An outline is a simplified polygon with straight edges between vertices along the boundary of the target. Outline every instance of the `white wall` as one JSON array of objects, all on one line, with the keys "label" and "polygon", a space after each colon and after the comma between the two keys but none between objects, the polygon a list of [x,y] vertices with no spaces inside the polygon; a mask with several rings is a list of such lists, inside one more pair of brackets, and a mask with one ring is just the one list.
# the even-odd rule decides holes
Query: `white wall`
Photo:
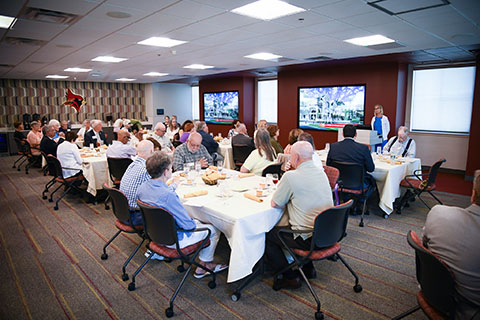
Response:
[{"label": "white wall", "polygon": [[[168,116],[176,115],[180,124],[187,119],[192,119],[192,100],[191,87],[186,84],[176,84],[154,83],[151,86],[151,105],[148,101],[149,97],[148,91],[150,86],[146,85],[147,115],[149,115],[149,120],[154,126],[157,122],[165,120],[163,116],[156,115],[156,109],[164,109],[164,115],[170,115]],[[151,113],[152,119],[150,116]]]}]

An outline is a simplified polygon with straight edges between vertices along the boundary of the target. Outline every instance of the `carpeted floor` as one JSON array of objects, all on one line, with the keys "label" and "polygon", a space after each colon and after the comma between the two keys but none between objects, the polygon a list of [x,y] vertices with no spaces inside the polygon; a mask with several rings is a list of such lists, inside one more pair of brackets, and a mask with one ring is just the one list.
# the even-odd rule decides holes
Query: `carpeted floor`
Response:
[{"label": "carpeted floor", "polygon": [[[54,212],[52,203],[42,199],[41,192],[47,180],[36,168],[26,175],[11,168],[14,157],[0,158],[1,223],[0,228],[0,271],[3,276],[0,286],[0,319],[162,319],[170,297],[180,279],[174,262],[169,264],[152,260],[137,278],[137,291],[127,291],[128,282],[121,281],[121,265],[139,241],[138,236],[122,235],[110,246],[108,260],[100,260],[102,246],[116,231],[113,214],[100,204],[95,206],[73,196],[68,196],[60,204],[60,210]],[[358,227],[358,217],[349,219],[348,235],[342,242],[342,254],[359,275],[364,290],[358,294],[353,291],[353,278],[340,262],[322,261],[315,264],[318,276],[312,283],[322,302],[322,310],[329,319],[388,319],[416,305],[415,295],[418,289],[415,277],[414,252],[407,244],[405,235],[410,228],[420,233],[428,210],[417,200],[399,216],[394,214],[388,219],[381,218],[373,207],[364,228]],[[215,290],[207,288],[208,278],[198,280],[190,277],[176,300],[174,319],[313,319],[315,308],[314,301],[304,284],[301,289],[292,291],[284,290],[276,292],[271,289],[272,280],[266,276],[255,281],[243,292],[240,300],[234,303],[230,298],[234,285],[227,284],[225,274],[220,274]],[[439,192],[439,196],[445,204],[466,207],[469,203],[469,197]],[[229,254],[227,242],[223,239],[218,247],[216,260],[227,262]],[[144,261],[142,248],[127,268],[129,275]],[[420,310],[407,319],[426,319]],[[426,194],[425,199],[432,205],[435,201]]]}]

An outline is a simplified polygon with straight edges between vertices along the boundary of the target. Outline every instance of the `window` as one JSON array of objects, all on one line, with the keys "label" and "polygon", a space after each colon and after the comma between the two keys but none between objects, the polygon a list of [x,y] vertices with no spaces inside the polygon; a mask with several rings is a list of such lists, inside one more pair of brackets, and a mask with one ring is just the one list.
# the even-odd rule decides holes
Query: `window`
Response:
[{"label": "window", "polygon": [[475,75],[475,67],[458,67],[431,69],[419,69],[413,71],[412,93],[411,116],[410,122],[412,131],[423,131],[453,133],[469,133],[471,120]]},{"label": "window", "polygon": [[270,123],[277,123],[277,80],[265,80],[261,81],[258,81],[258,121],[263,119]]},{"label": "window", "polygon": [[199,114],[199,101],[200,97],[199,96],[199,86],[193,86],[191,87],[192,97],[192,119],[194,120],[198,120],[200,119]]}]

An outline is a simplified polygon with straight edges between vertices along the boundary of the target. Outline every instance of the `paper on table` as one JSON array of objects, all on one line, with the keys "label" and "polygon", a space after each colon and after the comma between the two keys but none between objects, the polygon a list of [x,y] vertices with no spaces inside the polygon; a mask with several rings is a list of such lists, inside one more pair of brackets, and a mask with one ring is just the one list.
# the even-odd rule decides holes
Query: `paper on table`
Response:
[{"label": "paper on table", "polygon": [[256,201],[257,202],[261,202],[259,203],[263,202],[263,199],[259,199],[261,198],[255,196],[248,193],[244,193],[244,197],[245,197],[252,200]]},{"label": "paper on table", "polygon": [[188,198],[196,197],[206,195],[208,194],[208,191],[206,190],[200,190],[198,191],[186,194],[184,196],[185,199]]},{"label": "paper on table", "polygon": [[254,173],[241,173],[237,176],[239,176],[239,178],[244,178],[254,176]]}]

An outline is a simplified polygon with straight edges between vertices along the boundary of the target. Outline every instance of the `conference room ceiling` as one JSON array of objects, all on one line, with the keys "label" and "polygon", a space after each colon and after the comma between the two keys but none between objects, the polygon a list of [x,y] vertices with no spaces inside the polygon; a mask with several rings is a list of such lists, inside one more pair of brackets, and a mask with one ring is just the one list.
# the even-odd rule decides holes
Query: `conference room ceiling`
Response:
[{"label": "conference room ceiling", "polygon": [[[409,61],[418,63],[464,61],[474,60],[480,43],[480,0],[291,0],[285,1],[306,11],[268,21],[243,16],[229,11],[254,1],[248,0],[46,0],[15,1],[0,2],[0,14],[18,18],[12,29],[0,29],[0,77],[16,79],[44,79],[48,75],[68,75],[68,80],[113,82],[120,78],[136,79],[136,83],[145,83],[193,79],[210,75],[250,70],[252,74],[261,75],[285,66],[313,62],[393,54],[409,53]],[[396,41],[392,44],[364,47],[346,43],[345,39],[380,34]],[[171,38],[188,42],[169,48],[147,46],[136,43],[154,36]],[[256,60],[244,57],[259,52],[269,52],[283,57],[277,60]],[[119,63],[95,62],[91,60],[99,56],[113,56],[129,59]],[[215,68],[202,70],[184,69],[191,64],[209,65]],[[85,73],[64,72],[69,67],[93,69]],[[144,76],[149,72],[162,72],[170,75],[159,77]]]}]

